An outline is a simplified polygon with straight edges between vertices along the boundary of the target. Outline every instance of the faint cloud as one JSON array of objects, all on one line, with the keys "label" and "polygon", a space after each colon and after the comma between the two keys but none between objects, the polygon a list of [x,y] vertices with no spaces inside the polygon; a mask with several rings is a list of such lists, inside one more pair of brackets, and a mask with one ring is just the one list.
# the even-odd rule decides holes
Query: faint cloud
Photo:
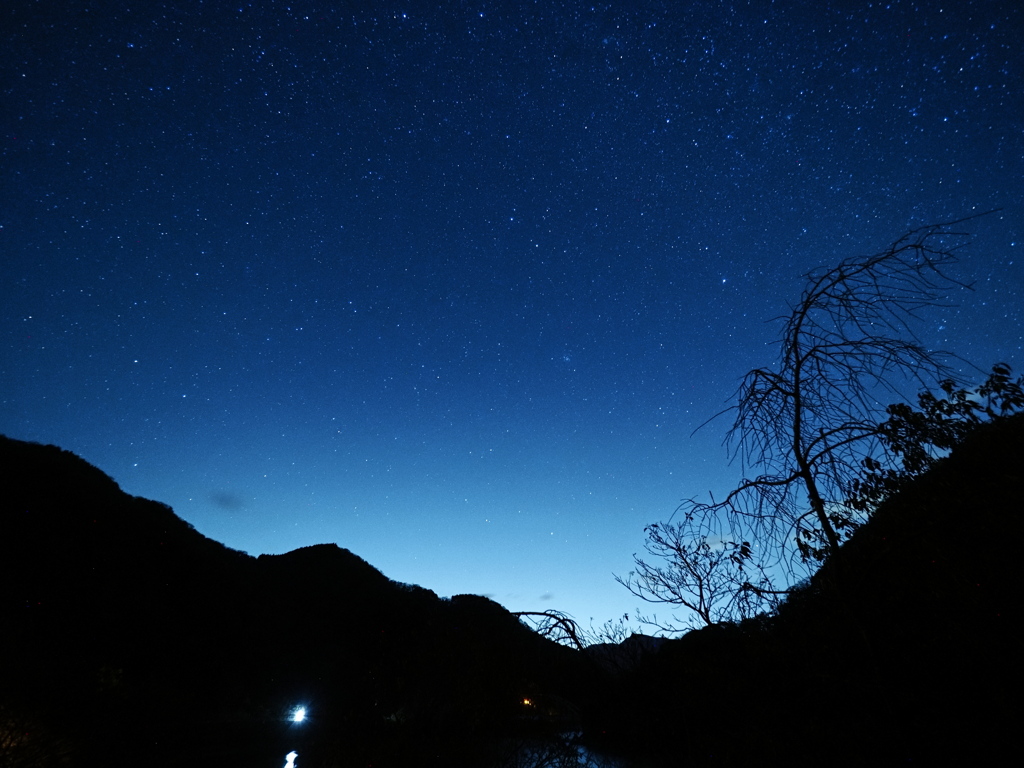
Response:
[{"label": "faint cloud", "polygon": [[544,592],[539,598],[539,600],[544,601],[550,601],[554,599],[554,595],[549,592]]},{"label": "faint cloud", "polygon": [[210,494],[210,500],[217,506],[227,511],[236,511],[241,510],[244,506],[243,498],[233,493],[222,491],[215,491]]}]

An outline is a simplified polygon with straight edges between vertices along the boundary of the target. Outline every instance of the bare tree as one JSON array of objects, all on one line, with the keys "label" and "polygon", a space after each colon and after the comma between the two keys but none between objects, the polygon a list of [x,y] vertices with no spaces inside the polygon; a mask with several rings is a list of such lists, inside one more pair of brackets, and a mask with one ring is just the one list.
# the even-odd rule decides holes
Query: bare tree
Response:
[{"label": "bare tree", "polygon": [[652,616],[637,615],[637,620],[660,631],[672,633],[752,615],[762,609],[766,602],[774,605],[775,598],[771,581],[756,563],[750,563],[750,542],[716,539],[710,536],[694,537],[687,523],[652,523],[644,529],[648,538],[644,549],[658,561],[656,563],[634,555],[636,569],[625,578],[616,576],[616,580],[637,596],[649,602],[667,603],[687,608],[691,612],[682,625]]},{"label": "bare tree", "polygon": [[587,644],[585,634],[580,626],[569,614],[556,610],[545,611],[524,611],[512,612],[516,617],[540,635],[561,644],[580,650]]},{"label": "bare tree", "polygon": [[648,526],[648,553],[668,563],[659,567],[635,555],[636,570],[620,581],[644,600],[684,606],[704,623],[741,618],[772,606],[786,589],[816,570],[870,514],[870,505],[852,502],[865,466],[894,467],[898,459],[879,424],[886,411],[881,400],[905,400],[908,389],[932,390],[944,382],[954,389],[960,384],[945,353],[928,350],[913,329],[928,309],[941,307],[949,291],[968,287],[948,274],[969,234],[959,228],[968,219],[914,229],[877,255],[845,260],[833,268],[809,273],[804,291],[782,323],[777,366],[749,371],[739,386],[737,404],[722,412],[736,414],[725,443],[745,471],[758,470],[720,501],[685,501],[672,517],[678,521]]},{"label": "bare tree", "polygon": [[615,620],[607,620],[599,627],[593,627],[593,618],[589,629],[585,629],[569,614],[556,610],[522,611],[512,613],[534,631],[544,637],[577,650],[600,644],[620,644],[634,633],[627,613]]},{"label": "bare tree", "polygon": [[586,646],[601,644],[620,644],[636,632],[631,624],[629,614],[625,614],[614,619],[608,619],[600,627],[594,627],[592,618],[590,629],[584,632],[583,639]]}]

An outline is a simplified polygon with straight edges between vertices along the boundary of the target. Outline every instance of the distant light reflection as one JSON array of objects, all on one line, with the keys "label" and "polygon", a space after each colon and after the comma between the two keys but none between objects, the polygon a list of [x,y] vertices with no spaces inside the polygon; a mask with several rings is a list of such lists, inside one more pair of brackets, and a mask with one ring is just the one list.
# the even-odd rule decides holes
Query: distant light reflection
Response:
[{"label": "distant light reflection", "polygon": [[295,760],[298,755],[295,751],[290,751],[286,756],[286,763],[284,768],[295,768]]}]

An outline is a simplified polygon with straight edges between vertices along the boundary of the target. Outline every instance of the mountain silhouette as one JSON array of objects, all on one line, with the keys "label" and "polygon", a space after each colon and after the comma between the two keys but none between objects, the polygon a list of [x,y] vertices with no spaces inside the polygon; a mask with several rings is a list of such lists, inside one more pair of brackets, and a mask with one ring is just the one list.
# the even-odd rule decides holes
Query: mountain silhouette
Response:
[{"label": "mountain silhouette", "polygon": [[[0,764],[16,766],[89,765],[280,766],[291,751],[298,766],[583,766],[575,746],[550,737],[566,730],[583,733],[590,745],[630,757],[630,765],[663,766],[991,764],[1013,751],[1021,677],[1017,546],[1024,532],[1024,415],[997,419],[978,428],[945,459],[887,499],[826,565],[794,591],[776,613],[695,631],[675,640],[638,638],[577,652],[543,639],[494,601],[471,594],[442,599],[426,589],[393,581],[356,555],[331,543],[253,558],[202,536],[164,504],[127,495],[106,474],[61,448],[0,438]],[[302,724],[289,719],[298,706],[307,714]]]},{"label": "mountain silhouette", "polygon": [[305,547],[285,554],[251,557],[201,535],[164,504],[124,494],[113,479],[67,450],[0,437],[3,497],[0,501],[0,655],[0,726],[13,754],[39,756],[36,764],[89,763],[167,765],[192,764],[197,750],[216,753],[218,765],[278,764],[300,732],[287,718],[293,706],[306,706],[310,716],[301,733],[306,744],[300,764],[309,765],[318,753],[361,757],[375,765],[400,764],[429,752],[439,761],[476,760],[489,738],[518,730],[523,723],[523,699],[541,694],[568,702],[579,689],[581,656],[536,635],[505,609],[487,598],[467,595],[443,599],[420,587],[394,582],[354,554],[331,543]]}]

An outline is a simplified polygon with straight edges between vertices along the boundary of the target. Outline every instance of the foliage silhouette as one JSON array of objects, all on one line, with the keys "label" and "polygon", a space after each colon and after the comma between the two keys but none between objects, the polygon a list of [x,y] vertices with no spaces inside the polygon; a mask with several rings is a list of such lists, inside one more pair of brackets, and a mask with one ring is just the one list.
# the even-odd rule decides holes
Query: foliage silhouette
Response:
[{"label": "foliage silhouette", "polygon": [[958,387],[955,381],[948,379],[940,383],[941,397],[927,390],[919,394],[917,411],[906,403],[896,403],[887,408],[888,418],[879,425],[879,438],[889,453],[902,461],[899,466],[887,465],[871,457],[864,458],[864,473],[852,483],[849,504],[856,509],[868,512],[912,477],[918,476],[932,467],[936,460],[964,440],[967,435],[985,421],[1005,417],[1024,408],[1024,377],[1012,378],[1010,366],[1004,363],[995,364],[985,382],[974,390]]}]

